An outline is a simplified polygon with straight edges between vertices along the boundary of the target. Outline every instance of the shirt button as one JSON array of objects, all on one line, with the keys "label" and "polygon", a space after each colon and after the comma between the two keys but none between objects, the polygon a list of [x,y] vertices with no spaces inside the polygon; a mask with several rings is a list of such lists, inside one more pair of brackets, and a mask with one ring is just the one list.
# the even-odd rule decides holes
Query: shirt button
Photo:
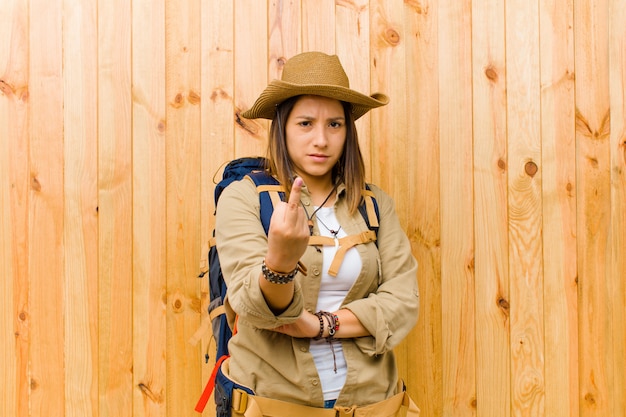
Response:
[{"label": "shirt button", "polygon": [[313,270],[313,274],[316,276],[319,276],[320,274],[320,272],[318,268],[314,268]]},{"label": "shirt button", "polygon": [[311,383],[313,386],[317,386],[319,383],[319,381],[317,380],[312,380]]},{"label": "shirt button", "polygon": [[300,346],[300,351],[303,352],[307,352],[308,350],[306,347],[302,346],[301,348]]},{"label": "shirt button", "polygon": [[310,204],[310,201],[307,200],[302,203],[306,206],[310,206],[311,202]]}]

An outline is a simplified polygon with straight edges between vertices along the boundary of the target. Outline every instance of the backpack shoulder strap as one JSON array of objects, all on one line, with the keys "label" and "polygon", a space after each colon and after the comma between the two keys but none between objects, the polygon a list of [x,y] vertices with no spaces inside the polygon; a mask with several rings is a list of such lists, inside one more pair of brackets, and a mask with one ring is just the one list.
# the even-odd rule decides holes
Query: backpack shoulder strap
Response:
[{"label": "backpack shoulder strap", "polygon": [[374,231],[378,234],[379,222],[379,216],[380,216],[377,202],[374,193],[371,188],[369,184],[365,184],[365,187],[362,191],[363,203],[359,205],[359,209],[369,229]]},{"label": "backpack shoulder strap", "polygon": [[264,171],[255,171],[248,174],[246,177],[253,181],[256,186],[260,202],[260,216],[266,235],[269,230],[270,221],[273,211],[274,206],[285,199],[285,188],[278,181],[278,180]]}]

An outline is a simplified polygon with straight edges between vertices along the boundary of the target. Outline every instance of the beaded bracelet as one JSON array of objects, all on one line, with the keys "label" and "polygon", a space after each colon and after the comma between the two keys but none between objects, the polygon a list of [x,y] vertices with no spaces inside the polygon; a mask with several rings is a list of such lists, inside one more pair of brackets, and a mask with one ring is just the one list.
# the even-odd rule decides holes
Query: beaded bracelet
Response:
[{"label": "beaded bracelet", "polygon": [[315,338],[314,336],[314,340],[319,340],[323,338],[324,328],[324,322],[322,314],[319,312],[314,314],[318,317],[320,325],[320,329],[318,334]]},{"label": "beaded bracelet", "polygon": [[334,367],[334,372],[337,373],[337,369],[336,356],[333,345],[334,336],[339,328],[339,319],[337,315],[324,311],[320,311],[314,314],[320,319],[320,334],[317,336],[321,339],[323,335],[324,326],[322,318],[324,318],[328,321],[329,327],[329,334],[326,338],[326,341],[329,343],[333,357]]},{"label": "beaded bracelet", "polygon": [[261,266],[264,277],[268,282],[275,284],[286,284],[292,282],[300,269],[300,264],[298,264],[294,270],[288,273],[281,273],[274,271],[267,266],[264,259]]}]

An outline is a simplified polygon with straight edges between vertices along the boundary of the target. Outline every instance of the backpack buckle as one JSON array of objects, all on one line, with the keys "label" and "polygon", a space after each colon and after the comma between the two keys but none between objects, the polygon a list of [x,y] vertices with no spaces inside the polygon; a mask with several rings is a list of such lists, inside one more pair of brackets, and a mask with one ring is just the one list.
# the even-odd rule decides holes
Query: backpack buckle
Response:
[{"label": "backpack buckle", "polygon": [[247,408],[248,396],[249,394],[245,391],[238,388],[234,388],[232,392],[231,404],[231,408],[238,414],[244,414]]}]

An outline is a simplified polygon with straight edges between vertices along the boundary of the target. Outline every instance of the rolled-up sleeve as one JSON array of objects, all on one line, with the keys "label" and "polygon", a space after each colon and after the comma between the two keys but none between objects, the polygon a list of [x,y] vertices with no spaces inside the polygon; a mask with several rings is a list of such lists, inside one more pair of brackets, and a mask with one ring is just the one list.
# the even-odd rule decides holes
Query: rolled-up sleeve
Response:
[{"label": "rolled-up sleeve", "polygon": [[348,302],[343,306],[352,311],[372,336],[356,339],[356,344],[361,351],[371,356],[379,355],[391,350],[401,342],[416,324],[419,312],[419,293],[417,279],[417,262],[412,253],[410,242],[400,224],[392,199],[376,187],[373,187],[378,203],[380,215],[380,226],[378,234],[379,268],[380,273],[378,289],[366,297]]},{"label": "rolled-up sleeve", "polygon": [[224,190],[218,202],[216,213],[215,237],[222,271],[228,289],[226,303],[227,310],[232,309],[239,318],[260,329],[269,329],[294,322],[302,313],[304,302],[301,288],[296,279],[294,298],[289,306],[279,315],[275,315],[267,305],[259,284],[261,265],[267,251],[267,238],[260,219],[260,208],[258,195],[254,183],[247,179],[232,183]]}]

